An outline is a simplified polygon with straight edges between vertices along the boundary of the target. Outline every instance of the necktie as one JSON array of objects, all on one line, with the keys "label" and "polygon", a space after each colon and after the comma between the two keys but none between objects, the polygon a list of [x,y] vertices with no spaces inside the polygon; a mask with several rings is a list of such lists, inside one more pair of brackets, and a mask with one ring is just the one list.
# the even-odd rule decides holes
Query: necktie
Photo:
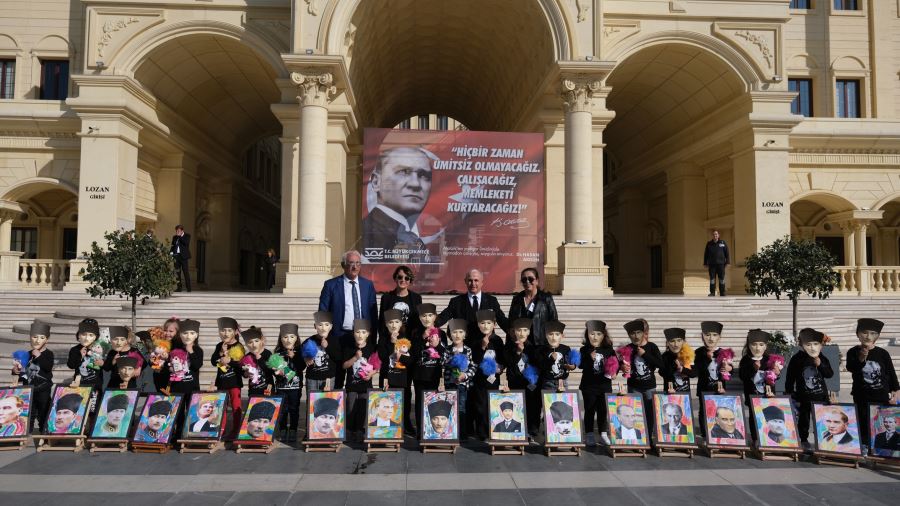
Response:
[{"label": "necktie", "polygon": [[352,295],[354,318],[356,319],[360,319],[361,315],[359,295],[357,288],[356,281],[351,279],[350,283],[352,288]]},{"label": "necktie", "polygon": [[833,434],[829,433],[827,433],[824,439],[826,441],[831,441],[833,438]]},{"label": "necktie", "polygon": [[479,304],[478,297],[479,296],[475,295],[473,297],[473,305],[472,303],[473,310],[477,312],[479,309]]}]

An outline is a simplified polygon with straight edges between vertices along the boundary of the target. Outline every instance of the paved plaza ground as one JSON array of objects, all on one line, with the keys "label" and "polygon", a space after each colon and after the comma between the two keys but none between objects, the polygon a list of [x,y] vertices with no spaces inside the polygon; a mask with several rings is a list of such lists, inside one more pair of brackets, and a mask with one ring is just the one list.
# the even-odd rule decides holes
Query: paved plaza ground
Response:
[{"label": "paved plaza ground", "polygon": [[453,455],[421,454],[411,439],[398,454],[366,454],[360,446],[342,448],[339,453],[305,453],[295,447],[281,446],[269,454],[237,454],[230,450],[212,455],[192,454],[103,454],[21,451],[0,453],[0,490],[4,491],[0,504],[20,506],[38,504],[74,506],[83,504],[152,505],[334,505],[495,505],[536,504],[557,506],[610,504],[755,505],[835,504],[897,505],[900,497],[900,473],[817,465],[805,460],[798,463],[706,458],[611,458],[593,448],[579,457],[545,457],[535,445],[523,456],[489,456],[487,446],[470,440]]}]

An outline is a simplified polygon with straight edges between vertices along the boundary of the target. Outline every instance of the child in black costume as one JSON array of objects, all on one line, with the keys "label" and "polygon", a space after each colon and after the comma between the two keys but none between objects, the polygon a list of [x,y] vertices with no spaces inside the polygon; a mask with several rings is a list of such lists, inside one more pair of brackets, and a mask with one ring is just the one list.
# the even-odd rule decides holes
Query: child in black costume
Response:
[{"label": "child in black costume", "polygon": [[824,342],[824,334],[811,328],[804,328],[799,332],[798,339],[802,349],[792,356],[788,365],[785,389],[785,394],[790,394],[795,404],[797,415],[797,426],[799,439],[805,448],[809,448],[808,440],[812,407],[812,402],[829,402],[829,393],[825,380],[832,377],[834,373],[829,360],[821,352]]},{"label": "child in black costume", "polygon": [[864,446],[870,445],[869,422],[869,403],[896,404],[900,401],[900,386],[890,353],[876,344],[884,325],[882,321],[866,318],[858,320],[856,331],[860,344],[849,349],[846,356],[846,368],[852,375],[852,395],[859,419],[860,435]]},{"label": "child in black costume", "polygon": [[579,389],[581,390],[584,402],[584,432],[588,446],[596,445],[594,430],[595,418],[602,442],[607,445],[611,444],[607,432],[607,417],[606,394],[612,392],[612,381],[608,374],[608,361],[617,360],[611,339],[608,333],[606,323],[600,320],[590,320],[585,323],[583,345],[580,350],[582,375]]}]

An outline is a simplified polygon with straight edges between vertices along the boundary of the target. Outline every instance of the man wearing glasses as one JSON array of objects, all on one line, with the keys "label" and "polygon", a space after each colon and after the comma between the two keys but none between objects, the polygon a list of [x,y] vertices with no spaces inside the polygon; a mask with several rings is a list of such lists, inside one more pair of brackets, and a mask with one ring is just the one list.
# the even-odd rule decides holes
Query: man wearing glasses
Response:
[{"label": "man wearing glasses", "polygon": [[[353,344],[353,319],[362,319],[369,320],[371,328],[375,328],[378,314],[375,288],[372,281],[359,275],[361,264],[361,254],[355,250],[349,250],[342,255],[341,265],[343,269],[343,274],[325,282],[319,297],[319,311],[327,311],[332,314],[333,322],[333,327],[331,335],[339,338],[342,348],[349,348]],[[344,374],[338,374],[335,383],[336,390],[343,387]],[[373,347],[375,343],[374,332],[370,337]]]},{"label": "man wearing glasses", "polygon": [[455,296],[450,301],[448,306],[438,315],[435,325],[440,328],[452,319],[461,318],[467,321],[466,345],[472,346],[481,340],[482,335],[479,329],[476,314],[478,310],[493,310],[498,326],[506,332],[509,327],[509,321],[500,306],[496,297],[482,292],[483,274],[477,269],[471,269],[466,273],[465,280],[467,288],[466,293]]},{"label": "man wearing glasses", "polygon": [[[509,314],[509,322],[521,318],[532,319],[532,325],[529,340],[532,344],[539,345],[547,344],[544,332],[544,324],[548,321],[558,321],[557,310],[552,296],[549,292],[541,290],[538,271],[534,268],[525,268],[520,275],[520,281],[524,289],[514,295],[511,304]],[[510,335],[511,331],[506,333]]]},{"label": "man wearing glasses", "polygon": [[432,184],[431,161],[438,158],[423,147],[393,147],[381,153],[369,182],[369,190],[376,195],[376,202],[362,222],[362,244],[367,262],[400,263],[405,262],[426,263],[434,260],[425,243],[433,241],[438,237],[422,238],[419,233],[417,222],[429,198]]}]

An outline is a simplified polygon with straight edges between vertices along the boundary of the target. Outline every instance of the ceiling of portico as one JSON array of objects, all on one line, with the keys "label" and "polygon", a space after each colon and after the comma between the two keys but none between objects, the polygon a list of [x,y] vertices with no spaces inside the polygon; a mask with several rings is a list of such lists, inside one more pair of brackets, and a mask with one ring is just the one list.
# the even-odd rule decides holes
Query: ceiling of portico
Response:
[{"label": "ceiling of portico", "polygon": [[238,154],[258,138],[280,132],[280,126],[269,107],[280,100],[280,93],[275,84],[276,72],[251,49],[237,41],[223,37],[200,34],[181,37],[168,42],[153,51],[135,72],[135,78],[139,81],[179,116],[233,154]]},{"label": "ceiling of portico", "polygon": [[706,51],[689,45],[672,43],[644,49],[627,58],[614,69],[607,81],[612,88],[606,107],[615,111],[615,118],[606,129],[604,137],[608,149],[614,152],[623,165],[642,154],[651,152],[663,142],[697,124],[713,111],[745,92],[744,83],[737,74],[717,57]]},{"label": "ceiling of portico", "polygon": [[421,113],[438,113],[456,118],[471,128],[481,130],[499,130],[511,128],[536,93],[554,60],[552,39],[545,17],[537,1],[481,0],[393,0],[389,2],[361,2],[351,21],[356,27],[350,73],[357,99],[360,125],[390,128],[402,119]]}]

